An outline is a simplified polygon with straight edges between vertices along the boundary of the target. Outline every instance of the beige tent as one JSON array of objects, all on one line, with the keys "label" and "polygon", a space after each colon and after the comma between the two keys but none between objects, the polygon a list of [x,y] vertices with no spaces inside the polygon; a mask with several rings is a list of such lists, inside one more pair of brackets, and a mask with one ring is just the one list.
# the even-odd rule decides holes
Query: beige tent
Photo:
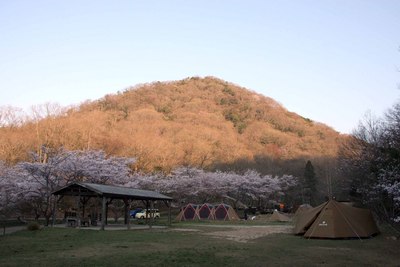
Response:
[{"label": "beige tent", "polygon": [[372,214],[369,210],[352,207],[330,199],[329,201],[307,211],[300,213],[296,221],[294,229],[294,234],[302,234],[306,237],[311,238],[363,238],[372,236],[380,232],[379,231],[373,218]]},{"label": "beige tent", "polygon": [[283,213],[276,210],[275,209],[268,219],[270,221],[282,222],[286,222],[291,221],[290,217]]},{"label": "beige tent", "polygon": [[194,204],[187,204],[186,206],[182,207],[181,211],[179,213],[176,218],[177,222],[178,221],[196,220],[199,219],[198,210],[198,205]]},{"label": "beige tent", "polygon": [[311,205],[307,204],[303,204],[299,206],[293,216],[293,223],[296,224],[299,219],[300,215],[305,212],[311,210],[309,209],[313,209],[313,207]]},{"label": "beige tent", "polygon": [[176,218],[177,221],[198,220],[239,220],[239,217],[234,209],[230,205],[224,204],[218,204],[214,205],[206,203],[204,204],[189,204],[183,207],[180,212]]},{"label": "beige tent", "polygon": [[298,216],[301,213],[309,210],[313,208],[311,205],[307,204],[303,204],[299,206],[294,214],[294,216]]},{"label": "beige tent", "polygon": [[223,203],[214,206],[213,215],[214,213],[214,220],[238,220],[240,219],[238,215],[231,205],[223,204]]}]

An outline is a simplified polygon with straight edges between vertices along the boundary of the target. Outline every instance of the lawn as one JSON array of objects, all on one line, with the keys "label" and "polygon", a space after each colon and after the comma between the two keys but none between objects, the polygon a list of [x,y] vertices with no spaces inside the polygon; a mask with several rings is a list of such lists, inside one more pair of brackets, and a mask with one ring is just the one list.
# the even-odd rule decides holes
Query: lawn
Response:
[{"label": "lawn", "polygon": [[217,227],[205,224],[176,223],[169,229],[104,231],[64,228],[46,228],[36,231],[22,231],[0,237],[0,266],[231,266],[381,266],[399,266],[400,241],[387,238],[391,235],[387,232],[370,239],[361,240],[324,240],[306,239],[288,234],[274,234],[262,237],[245,242],[238,242],[219,237],[213,236],[213,232],[230,231],[237,225],[221,224]]}]

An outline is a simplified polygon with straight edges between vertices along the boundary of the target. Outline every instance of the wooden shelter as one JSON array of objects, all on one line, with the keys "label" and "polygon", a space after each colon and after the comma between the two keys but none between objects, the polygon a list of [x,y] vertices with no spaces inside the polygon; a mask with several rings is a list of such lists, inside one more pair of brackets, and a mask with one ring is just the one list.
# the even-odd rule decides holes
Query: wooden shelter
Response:
[{"label": "wooden shelter", "polygon": [[[83,215],[85,210],[84,206],[90,198],[98,198],[102,200],[101,230],[104,230],[107,219],[107,206],[115,199],[123,200],[125,207],[125,221],[130,229],[129,218],[130,203],[134,200],[140,200],[144,202],[147,210],[154,208],[154,201],[163,201],[169,208],[168,222],[171,223],[170,203],[172,198],[154,191],[143,190],[119,186],[108,185],[89,183],[77,182],[65,186],[53,192],[52,195],[60,196],[59,200],[64,196],[70,196],[79,197],[80,202],[83,204]],[[150,226],[154,218],[152,218],[152,213],[150,213]]]}]

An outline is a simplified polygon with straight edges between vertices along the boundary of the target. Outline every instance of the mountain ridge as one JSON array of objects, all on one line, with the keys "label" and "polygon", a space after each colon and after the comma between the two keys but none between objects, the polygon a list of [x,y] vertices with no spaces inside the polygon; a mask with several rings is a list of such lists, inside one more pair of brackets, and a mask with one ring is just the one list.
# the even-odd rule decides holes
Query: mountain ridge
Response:
[{"label": "mountain ridge", "polygon": [[[240,159],[253,160],[257,157],[288,160],[298,158],[333,157],[337,155],[339,145],[345,137],[326,125],[312,121],[288,110],[282,105],[271,98],[239,86],[214,77],[191,77],[179,81],[159,82],[137,85],[116,94],[107,95],[100,99],[87,102],[69,110],[62,116],[45,118],[35,123],[27,123],[13,131],[7,142],[2,141],[2,147],[13,146],[20,150],[16,158],[23,158],[26,151],[39,149],[43,145],[54,147],[63,147],[67,149],[102,149],[111,155],[134,157],[138,159],[135,169],[146,171],[168,171],[177,166],[186,165],[209,168],[217,164],[231,164]],[[5,152],[0,154],[0,159],[10,161]],[[19,137],[26,141],[22,144],[17,142]],[[1,129],[0,135],[5,135],[5,129]]]}]

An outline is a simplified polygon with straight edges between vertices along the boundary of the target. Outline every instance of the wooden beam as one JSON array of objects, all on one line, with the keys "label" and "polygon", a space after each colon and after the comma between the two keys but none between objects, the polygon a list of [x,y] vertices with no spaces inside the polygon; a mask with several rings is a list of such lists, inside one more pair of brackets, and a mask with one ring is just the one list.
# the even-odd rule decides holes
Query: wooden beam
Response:
[{"label": "wooden beam", "polygon": [[81,202],[80,187],[79,189],[79,193],[76,203],[77,201],[77,227],[80,228],[81,226],[81,207],[80,207]]},{"label": "wooden beam", "polygon": [[168,205],[168,226],[171,226],[171,201],[167,201]]},{"label": "wooden beam", "polygon": [[130,203],[129,199],[124,198],[123,200],[124,204],[124,224],[128,225],[126,224],[128,224],[129,210],[129,205]]},{"label": "wooden beam", "polygon": [[171,215],[171,201],[167,200],[164,200],[164,204],[168,207],[168,226],[171,226],[171,220],[172,222]]},{"label": "wooden beam", "polygon": [[106,218],[106,198],[104,195],[102,198],[102,209],[101,226],[101,230],[105,230]]},{"label": "wooden beam", "polygon": [[151,230],[154,222],[154,201],[150,201],[150,221],[149,226]]},{"label": "wooden beam", "polygon": [[52,214],[52,226],[53,228],[56,223],[56,216],[57,208],[57,204],[59,200],[57,200],[61,197],[54,196],[56,199],[53,205]]},{"label": "wooden beam", "polygon": [[127,208],[127,212],[128,210],[127,215],[127,229],[129,230],[131,229],[130,220],[130,214],[131,204],[131,200],[127,200],[127,206],[126,204]]},{"label": "wooden beam", "polygon": [[150,201],[146,200],[146,207],[145,220],[146,224],[149,224],[149,218],[148,214],[149,208],[149,202]]}]

